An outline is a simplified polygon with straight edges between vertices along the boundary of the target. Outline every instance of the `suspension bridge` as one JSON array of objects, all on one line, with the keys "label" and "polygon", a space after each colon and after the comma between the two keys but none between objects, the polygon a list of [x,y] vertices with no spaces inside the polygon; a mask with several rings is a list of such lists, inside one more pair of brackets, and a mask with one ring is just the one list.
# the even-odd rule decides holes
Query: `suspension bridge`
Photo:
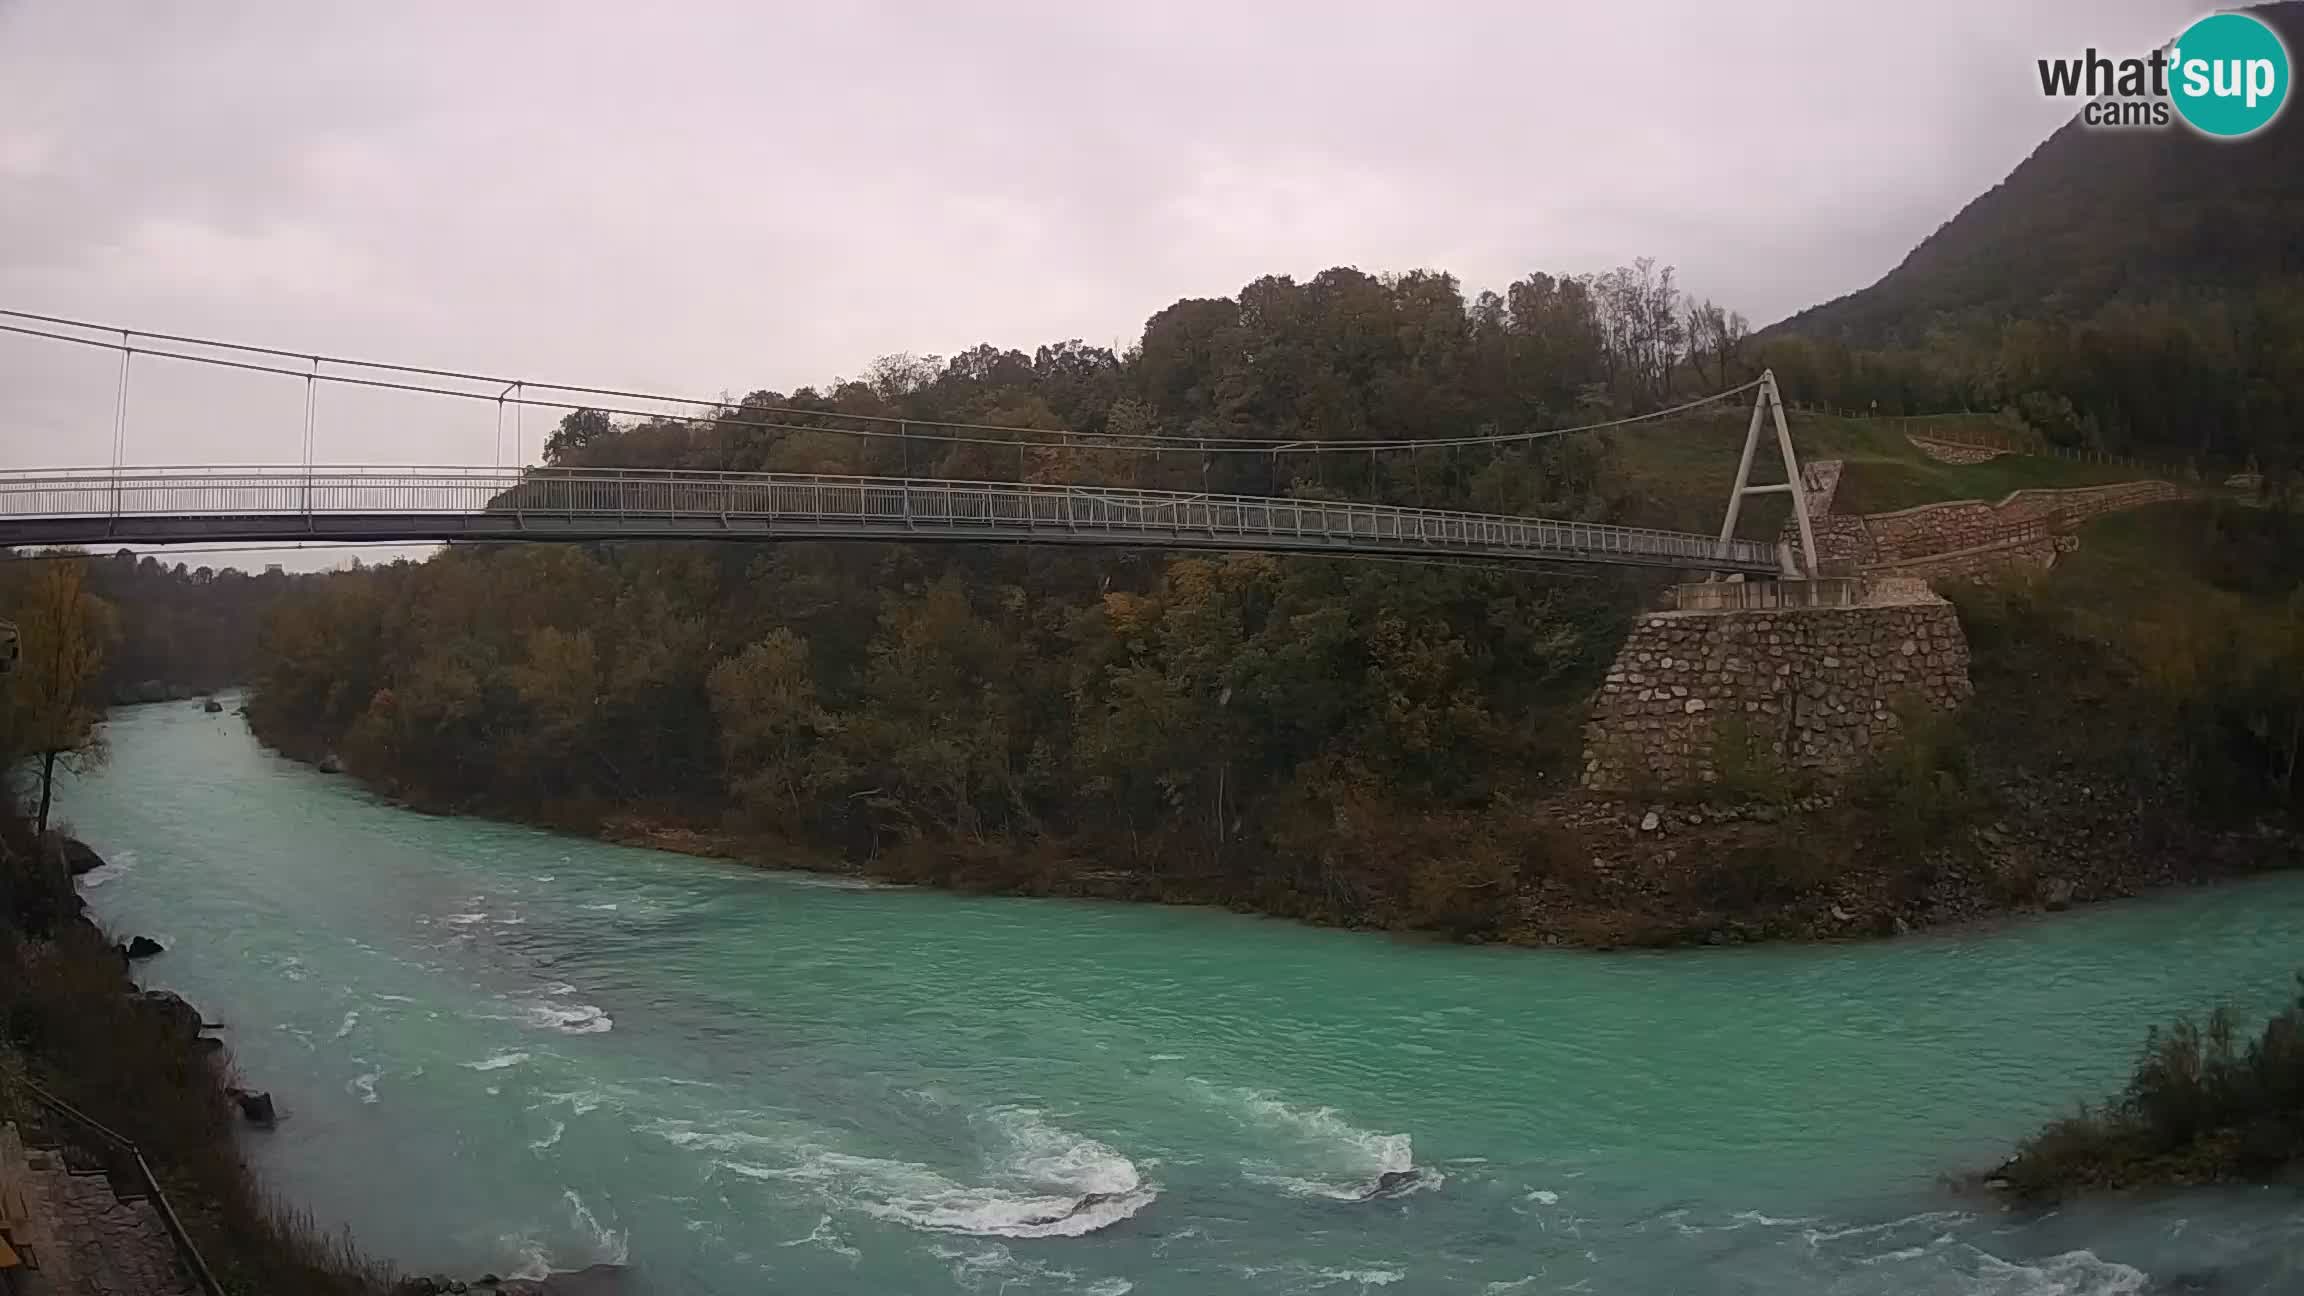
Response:
[{"label": "suspension bridge", "polygon": [[[119,353],[111,460],[106,466],[0,471],[0,547],[329,542],[333,543],[854,540],[1039,544],[1618,565],[1779,577],[1808,575],[1813,547],[1795,459],[1772,375],[1684,406],[1589,427],[1441,440],[1292,441],[1077,432],[865,418],[830,423],[822,412],[683,400],[684,415],[611,403],[675,398],[298,353],[0,310],[0,333]],[[330,466],[313,464],[315,392],[326,383],[496,404],[500,458],[505,410],[581,408],[770,433],[801,431],[901,441],[906,462],[916,446],[992,445],[1045,453],[1199,454],[1312,455],[1415,453],[1437,448],[1505,446],[1654,419],[1756,392],[1742,463],[1719,535],[1349,501],[1024,480],[950,480],[918,477],[559,466]],[[141,358],[282,376],[305,384],[303,464],[134,466],[123,462],[133,361]],[[1743,498],[1768,491],[1792,494],[1801,548],[1733,536]],[[1750,469],[1771,411],[1789,481],[1749,486]]]}]

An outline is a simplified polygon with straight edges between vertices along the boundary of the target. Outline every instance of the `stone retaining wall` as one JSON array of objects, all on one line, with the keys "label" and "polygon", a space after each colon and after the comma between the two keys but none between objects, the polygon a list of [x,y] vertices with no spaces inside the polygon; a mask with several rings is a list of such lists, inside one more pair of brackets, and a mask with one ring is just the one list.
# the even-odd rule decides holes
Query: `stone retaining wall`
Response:
[{"label": "stone retaining wall", "polygon": [[2058,557],[2078,548],[2078,537],[2039,530],[2032,534],[1997,543],[1869,567],[1868,576],[1887,574],[1919,578],[1926,580],[1987,578],[2011,568],[2030,568],[2043,571],[2053,566]]},{"label": "stone retaining wall", "polygon": [[1907,440],[1926,456],[1936,461],[1959,465],[1970,465],[1985,462],[2013,451],[2008,449],[1940,441],[1918,435],[1909,435]]},{"label": "stone retaining wall", "polygon": [[[2029,550],[2015,543],[2071,527],[2103,513],[2191,497],[2188,489],[2167,481],[2141,481],[2091,487],[2017,490],[1996,503],[1973,500],[1929,504],[1892,512],[1858,515],[1825,514],[1829,501],[1810,506],[1823,571],[1847,575],[1884,568],[1903,570],[1917,561],[2005,546],[2027,554],[2036,549],[2052,561],[2055,550],[2034,544]],[[1836,487],[1839,464],[1825,461],[1834,470],[1830,479]]]},{"label": "stone retaining wall", "polygon": [[1750,756],[1828,774],[1846,774],[1901,731],[1900,705],[1953,709],[1970,697],[1967,644],[1952,607],[1931,594],[1893,605],[1765,611],[1651,613],[1639,619],[1595,698],[1586,730],[1583,783],[1596,790],[1621,793],[1715,781],[1721,757],[1735,758],[1734,739],[1751,744]]}]

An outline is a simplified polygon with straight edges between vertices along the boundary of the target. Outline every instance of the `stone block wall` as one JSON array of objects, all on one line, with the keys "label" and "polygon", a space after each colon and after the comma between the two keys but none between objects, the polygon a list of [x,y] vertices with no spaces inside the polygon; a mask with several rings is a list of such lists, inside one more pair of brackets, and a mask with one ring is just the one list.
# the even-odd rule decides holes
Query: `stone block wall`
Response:
[{"label": "stone block wall", "polygon": [[1885,573],[1931,580],[1989,578],[2013,569],[2045,570],[2053,566],[2058,557],[2077,548],[2078,537],[2039,530],[2005,542],[1873,566],[1867,573],[1876,578]]},{"label": "stone block wall", "polygon": [[1908,441],[1926,456],[1936,461],[1960,465],[1970,465],[1985,462],[2013,451],[2001,448],[1941,441],[1918,435],[1907,436]]},{"label": "stone block wall", "polygon": [[[1908,571],[1920,561],[2002,545],[2012,561],[2052,560],[2056,549],[2044,543],[2045,533],[2069,528],[2102,513],[2190,497],[2188,489],[2167,481],[2141,481],[2093,487],[2019,490],[1994,503],[1977,500],[1944,502],[1884,513],[1853,515],[1828,513],[1829,496],[1811,502],[1812,523],[1825,573],[1850,574],[1885,569]],[[1810,470],[1830,469],[1829,481],[1836,489],[1840,465],[1835,461],[1819,461]],[[1964,575],[1983,570],[1965,558],[1948,565]],[[1813,473],[1806,478],[1813,492],[1819,478]],[[1785,541],[1796,539],[1787,523]]]},{"label": "stone block wall", "polygon": [[1595,697],[1586,731],[1583,784],[1597,791],[1617,793],[1712,782],[1724,745],[1722,723],[1736,716],[1742,737],[1788,767],[1834,775],[1848,773],[1901,731],[1900,704],[1954,709],[1970,697],[1967,645],[1952,606],[1930,595],[1913,595],[1910,601],[1861,607],[1763,611],[1650,613],[1639,619]]}]

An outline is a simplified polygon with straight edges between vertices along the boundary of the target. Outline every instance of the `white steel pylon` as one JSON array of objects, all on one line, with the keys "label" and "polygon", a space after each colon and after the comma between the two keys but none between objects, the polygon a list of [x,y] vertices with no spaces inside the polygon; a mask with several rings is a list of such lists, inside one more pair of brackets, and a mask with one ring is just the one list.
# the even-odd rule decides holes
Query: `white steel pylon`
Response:
[{"label": "white steel pylon", "polygon": [[[1780,545],[1785,576],[1797,579],[1817,576],[1817,552],[1802,472],[1792,443],[1782,403],[1772,370],[1765,370],[1759,380],[1755,404],[1719,538],[1724,542],[1734,537],[1744,498],[1749,495],[1789,493],[1800,540],[1800,551],[1797,563],[1787,547]],[[1786,482],[1754,486],[1749,482],[1765,419],[1771,416],[1786,475]]]}]

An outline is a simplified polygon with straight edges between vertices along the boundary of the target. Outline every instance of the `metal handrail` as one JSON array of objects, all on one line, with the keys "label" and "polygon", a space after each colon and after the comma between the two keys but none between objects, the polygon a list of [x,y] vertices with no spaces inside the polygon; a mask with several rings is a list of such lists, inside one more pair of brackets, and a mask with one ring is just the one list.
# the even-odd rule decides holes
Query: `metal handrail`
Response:
[{"label": "metal handrail", "polygon": [[556,518],[674,518],[702,529],[714,520],[862,524],[1125,533],[1151,529],[1219,538],[1314,534],[1377,546],[1439,547],[1517,554],[1622,554],[1629,558],[1772,569],[1777,559],[1772,544],[1644,528],[1342,501],[1047,483],[666,469],[546,469],[257,466],[0,470],[0,518],[41,519],[152,517],[443,514]]},{"label": "metal handrail", "polygon": [[40,1103],[99,1136],[127,1155],[186,1266],[206,1296],[226,1296],[225,1290],[215,1277],[186,1230],[137,1145],[132,1141],[33,1082],[24,1079],[23,1086]]}]

